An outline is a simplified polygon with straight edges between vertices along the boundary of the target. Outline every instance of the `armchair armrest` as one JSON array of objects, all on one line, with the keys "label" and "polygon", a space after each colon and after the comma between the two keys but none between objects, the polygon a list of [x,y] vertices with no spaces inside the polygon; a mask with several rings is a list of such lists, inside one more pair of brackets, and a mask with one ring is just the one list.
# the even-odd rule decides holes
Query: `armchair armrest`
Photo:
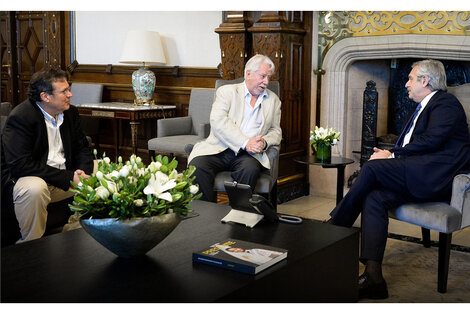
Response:
[{"label": "armchair armrest", "polygon": [[278,176],[279,158],[280,146],[278,145],[272,145],[274,146],[269,146],[267,150],[266,149],[266,153],[270,161],[271,168],[270,169],[271,176],[276,180],[277,180]]},{"label": "armchair armrest", "polygon": [[194,145],[195,144],[186,144],[186,147],[185,145],[184,149],[188,156],[190,156],[188,155],[192,152]]},{"label": "armchair armrest", "polygon": [[185,117],[181,117],[161,119],[157,120],[157,137],[175,136],[180,135],[187,135],[191,134],[191,130],[192,122],[191,117],[187,116]]},{"label": "armchair armrest", "polygon": [[451,204],[451,206],[458,210],[462,215],[461,229],[466,227],[470,225],[470,173],[467,174],[460,174],[455,176],[453,182]]},{"label": "armchair armrest", "polygon": [[204,139],[208,137],[210,132],[210,123],[203,123],[199,124],[198,134],[199,138]]}]

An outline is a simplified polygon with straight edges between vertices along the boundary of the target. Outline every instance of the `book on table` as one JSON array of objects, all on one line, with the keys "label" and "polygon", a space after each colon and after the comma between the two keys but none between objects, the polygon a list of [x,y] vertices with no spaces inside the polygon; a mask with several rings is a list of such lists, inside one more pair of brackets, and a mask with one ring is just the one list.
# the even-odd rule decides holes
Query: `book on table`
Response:
[{"label": "book on table", "polygon": [[250,274],[256,274],[286,258],[288,251],[285,249],[230,238],[216,243],[200,251],[194,252],[192,256],[193,262],[198,262]]}]

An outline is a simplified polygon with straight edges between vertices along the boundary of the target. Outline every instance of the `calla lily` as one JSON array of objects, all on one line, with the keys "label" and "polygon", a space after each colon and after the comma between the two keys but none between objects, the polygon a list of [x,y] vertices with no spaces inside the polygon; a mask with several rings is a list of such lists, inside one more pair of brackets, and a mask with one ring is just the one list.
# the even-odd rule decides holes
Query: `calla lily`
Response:
[{"label": "calla lily", "polygon": [[176,183],[174,179],[169,180],[168,176],[161,172],[156,172],[155,174],[151,174],[151,177],[147,186],[145,187],[144,192],[145,195],[152,194],[159,198],[171,202],[173,201],[171,194],[168,192],[164,192],[175,187]]},{"label": "calla lily", "polygon": [[106,188],[110,191],[108,192],[114,193],[118,192],[118,189],[116,183],[114,181],[103,179],[99,179],[100,184],[105,188]]},{"label": "calla lily", "polygon": [[104,200],[108,198],[110,194],[108,190],[103,186],[99,186],[95,189],[96,191],[96,195],[102,199]]},{"label": "calla lily", "polygon": [[196,194],[199,190],[198,186],[194,185],[191,185],[190,188],[190,193],[192,194]]},{"label": "calla lily", "polygon": [[118,191],[118,189],[116,183],[112,181],[107,181],[108,186],[108,190],[113,193],[117,193]]},{"label": "calla lily", "polygon": [[148,166],[148,170],[149,169],[151,173],[154,173],[158,171],[162,165],[161,163],[157,161],[158,162],[150,162],[152,163]]},{"label": "calla lily", "polygon": [[125,165],[119,172],[120,176],[123,177],[127,177],[129,175],[129,171],[127,167]]}]

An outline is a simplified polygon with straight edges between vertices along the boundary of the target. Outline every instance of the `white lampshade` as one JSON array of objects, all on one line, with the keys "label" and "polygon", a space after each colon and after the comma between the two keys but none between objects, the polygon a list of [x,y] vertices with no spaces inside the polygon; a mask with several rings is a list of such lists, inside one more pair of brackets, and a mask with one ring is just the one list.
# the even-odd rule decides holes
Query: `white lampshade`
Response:
[{"label": "white lampshade", "polygon": [[121,63],[138,64],[146,63],[147,64],[166,64],[166,59],[163,50],[159,33],[152,31],[143,31],[140,30],[136,31],[129,31],[126,35],[120,61]]}]

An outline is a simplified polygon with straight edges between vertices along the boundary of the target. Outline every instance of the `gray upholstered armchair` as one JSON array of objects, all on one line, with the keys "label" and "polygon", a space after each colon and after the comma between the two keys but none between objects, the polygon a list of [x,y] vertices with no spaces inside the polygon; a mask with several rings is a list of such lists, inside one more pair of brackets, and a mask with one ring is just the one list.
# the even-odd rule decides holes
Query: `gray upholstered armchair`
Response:
[{"label": "gray upholstered armchair", "polygon": [[189,155],[185,151],[185,146],[189,144],[194,145],[195,143],[204,139],[209,135],[210,127],[209,119],[215,93],[214,89],[205,89],[193,88],[191,91],[188,116],[163,119],[157,120],[157,137],[148,141],[148,149],[151,156],[155,156],[155,153],[169,154],[177,156],[185,156]]},{"label": "gray upholstered armchair", "polygon": [[[77,104],[102,103],[103,84],[77,83],[72,83],[71,88],[72,95],[71,102],[72,105]],[[80,118],[83,131],[89,140],[90,142],[90,137],[99,155],[101,155],[100,146],[99,136],[100,134],[99,119],[94,118],[90,117],[82,117]]]},{"label": "gray upholstered armchair", "polygon": [[[405,204],[393,210],[389,210],[389,216],[398,220],[417,225],[422,227],[423,243],[425,247],[430,247],[430,230],[434,230],[439,232],[438,273],[438,292],[445,293],[447,290],[447,283],[452,233],[470,226],[470,173],[456,175],[453,182],[452,197],[450,203],[440,202],[418,203],[413,203]],[[470,126],[470,84],[465,84],[460,86],[448,88],[448,92],[455,95],[461,102],[465,110],[467,118],[467,122]]]}]

